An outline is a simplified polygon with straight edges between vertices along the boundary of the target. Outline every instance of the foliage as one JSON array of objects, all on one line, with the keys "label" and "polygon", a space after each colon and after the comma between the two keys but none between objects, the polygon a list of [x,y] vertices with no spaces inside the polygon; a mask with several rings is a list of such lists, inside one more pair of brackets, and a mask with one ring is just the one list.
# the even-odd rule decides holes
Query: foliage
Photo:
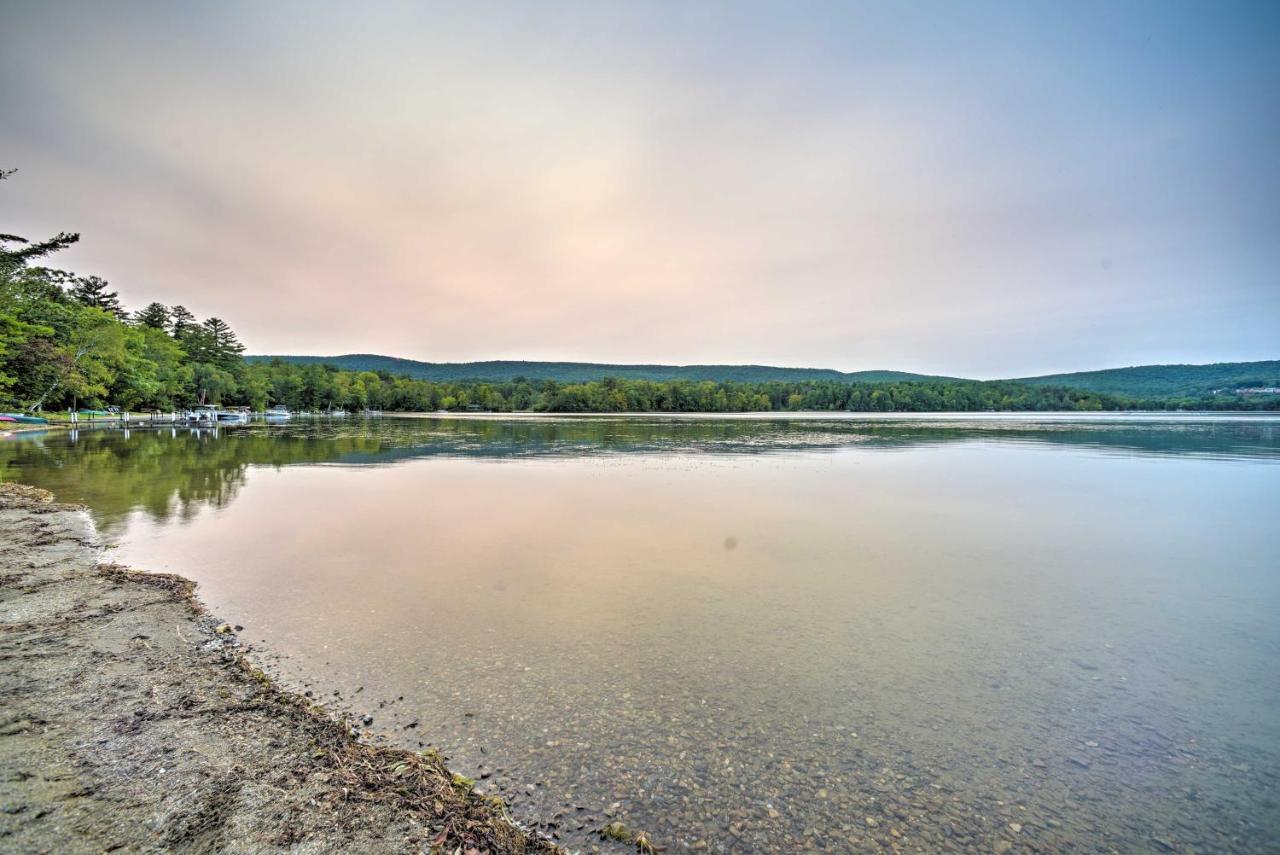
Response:
[{"label": "foliage", "polygon": [[148,327],[163,331],[169,330],[171,321],[170,310],[162,304],[153,302],[134,314],[133,321],[140,326]]},{"label": "foliage", "polygon": [[1280,360],[1240,363],[1219,363],[1204,365],[1153,365],[1027,378],[1018,382],[1040,385],[1063,385],[1099,392],[1122,395],[1137,399],[1197,399],[1205,396],[1231,394],[1237,389],[1280,387]]},{"label": "foliage", "polygon": [[70,288],[70,294],[78,302],[87,307],[99,309],[123,319],[125,314],[119,302],[117,292],[108,290],[108,285],[107,281],[96,276],[75,278]]},{"label": "foliage", "polygon": [[846,382],[883,382],[907,380],[948,379],[895,371],[842,372],[830,369],[794,368],[752,365],[631,365],[567,362],[491,361],[464,363],[434,363],[370,354],[352,354],[332,357],[306,356],[249,356],[248,360],[267,362],[278,359],[299,364],[326,364],[350,371],[386,372],[439,382],[468,380],[502,382],[523,378],[531,381],[552,380],[562,383],[581,383],[610,377],[632,380],[666,381],[670,380],[754,382],[816,380],[842,380]]}]

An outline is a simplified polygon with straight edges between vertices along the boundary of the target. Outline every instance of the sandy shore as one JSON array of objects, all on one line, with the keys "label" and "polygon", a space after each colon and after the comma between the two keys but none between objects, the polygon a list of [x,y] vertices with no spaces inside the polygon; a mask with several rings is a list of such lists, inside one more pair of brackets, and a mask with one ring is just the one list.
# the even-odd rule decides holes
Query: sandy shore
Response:
[{"label": "sandy shore", "polygon": [[303,697],[280,689],[248,660],[230,629],[203,611],[186,580],[99,564],[103,554],[86,511],[53,503],[48,493],[16,485],[0,487],[0,851],[68,853],[135,852],[443,852],[536,853],[564,851],[510,823],[500,802],[473,793],[469,781],[452,776],[440,756],[363,745],[338,721]]},{"label": "sandy shore", "polygon": [[8,426],[0,430],[0,437],[21,433],[36,432],[47,432],[53,430],[69,429],[70,425],[63,423],[52,423],[45,425],[23,424],[15,425],[8,423],[2,423]]}]

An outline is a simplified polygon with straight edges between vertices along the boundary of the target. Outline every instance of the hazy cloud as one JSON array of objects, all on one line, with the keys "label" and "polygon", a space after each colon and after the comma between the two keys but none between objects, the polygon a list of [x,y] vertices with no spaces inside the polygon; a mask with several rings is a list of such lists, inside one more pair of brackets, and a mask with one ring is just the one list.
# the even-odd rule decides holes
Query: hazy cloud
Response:
[{"label": "hazy cloud", "polygon": [[63,264],[107,276],[132,305],[157,299],[228,319],[255,352],[380,352],[441,361],[509,357],[665,362],[745,361],[855,368],[887,367],[987,376],[1154,361],[1275,358],[1280,315],[1280,51],[1280,20],[1270,4],[1186,8],[1157,4],[720,5],[484,4],[27,4],[0,13],[0,159],[22,170],[0,193],[5,231],[81,230],[85,240]]}]

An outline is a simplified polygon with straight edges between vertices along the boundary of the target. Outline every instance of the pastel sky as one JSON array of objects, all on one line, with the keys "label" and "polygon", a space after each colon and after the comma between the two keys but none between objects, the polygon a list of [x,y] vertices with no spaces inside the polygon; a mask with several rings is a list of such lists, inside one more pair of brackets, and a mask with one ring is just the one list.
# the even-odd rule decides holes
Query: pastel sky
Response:
[{"label": "pastel sky", "polygon": [[225,318],[256,353],[378,353],[441,361],[509,358],[641,362],[746,362],[855,369],[891,368],[987,378],[1154,362],[1199,362],[1280,357],[1280,2],[607,3],[41,2],[5,2],[0,22],[0,166],[21,170],[0,187],[0,230],[35,236],[71,229],[84,237],[58,264],[107,277],[133,308],[154,300]]}]

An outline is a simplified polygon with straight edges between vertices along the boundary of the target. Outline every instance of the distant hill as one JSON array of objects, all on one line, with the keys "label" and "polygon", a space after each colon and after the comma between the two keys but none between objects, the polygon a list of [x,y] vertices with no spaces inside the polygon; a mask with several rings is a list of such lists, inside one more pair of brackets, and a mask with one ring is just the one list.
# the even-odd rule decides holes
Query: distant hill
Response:
[{"label": "distant hill", "polygon": [[1062,386],[1109,394],[1139,398],[1186,398],[1199,397],[1221,389],[1230,390],[1241,388],[1280,387],[1280,360],[1266,361],[1210,364],[1206,365],[1152,365],[1021,378],[1015,378],[1016,382],[1040,385]]},{"label": "distant hill", "polygon": [[[605,378],[658,381],[677,380],[755,383],[775,381],[788,382],[819,380],[846,382],[885,382],[959,379],[886,370],[842,372],[833,369],[780,367],[757,365],[633,365],[596,363],[499,360],[463,363],[435,363],[370,354],[351,354],[331,356],[247,356],[248,361],[282,360],[298,364],[320,363],[351,371],[383,371],[428,380],[446,382],[476,380],[503,382],[522,377],[531,381],[554,380],[563,383],[580,383]],[[1151,365],[1010,379],[1010,382],[1071,388],[1135,399],[1174,399],[1203,397],[1217,390],[1280,386],[1280,360],[1200,365]]]},{"label": "distant hill", "polygon": [[318,363],[353,371],[384,371],[434,381],[484,380],[502,382],[522,377],[531,381],[552,380],[564,383],[579,383],[609,377],[622,379],[660,381],[673,380],[752,382],[820,380],[832,380],[848,382],[887,382],[913,380],[950,379],[896,371],[842,372],[830,369],[777,367],[753,365],[633,365],[573,362],[489,361],[462,363],[434,363],[370,354],[350,354],[334,356],[259,355],[246,357],[249,361],[267,361],[277,359],[298,364]]}]

